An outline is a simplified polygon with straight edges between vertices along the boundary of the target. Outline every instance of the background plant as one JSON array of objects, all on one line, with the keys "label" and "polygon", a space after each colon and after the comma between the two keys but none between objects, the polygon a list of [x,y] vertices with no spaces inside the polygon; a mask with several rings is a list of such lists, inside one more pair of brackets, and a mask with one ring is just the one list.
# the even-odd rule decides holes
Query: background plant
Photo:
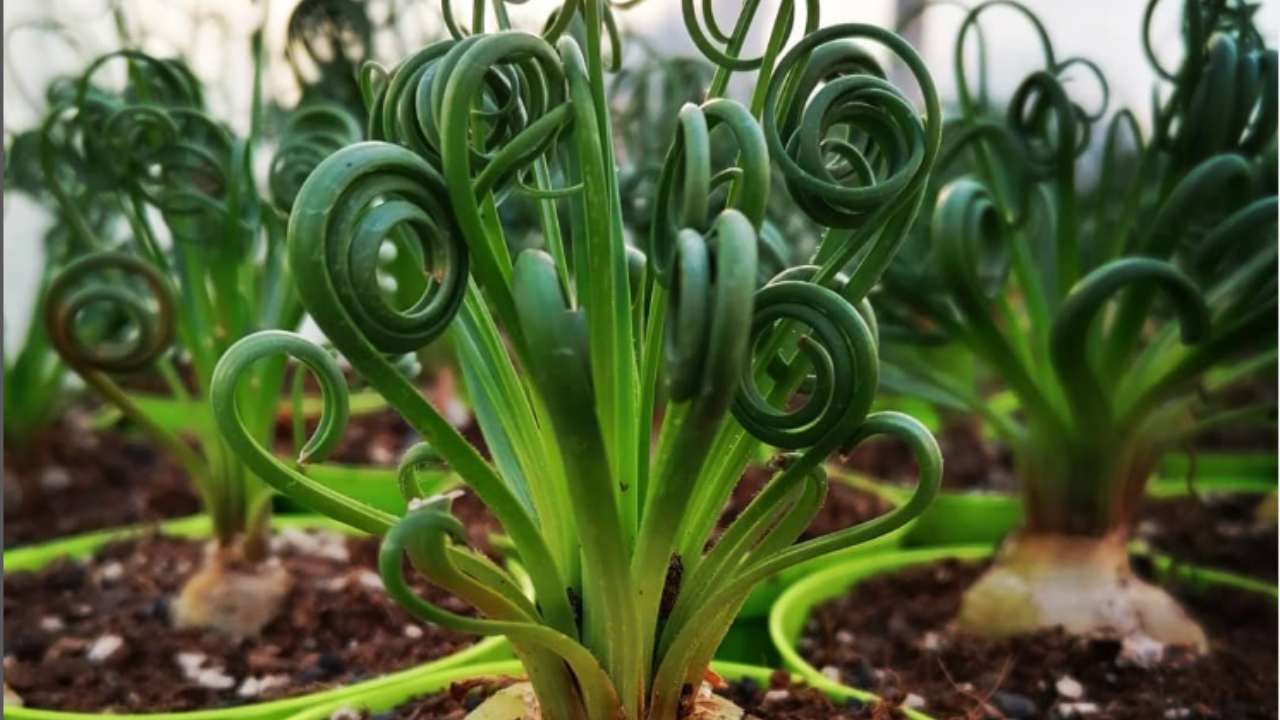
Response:
[{"label": "background plant", "polygon": [[[936,489],[941,462],[929,433],[903,414],[869,412],[877,375],[875,321],[865,300],[914,217],[939,145],[941,124],[934,86],[915,53],[893,33],[860,24],[819,29],[817,2],[805,4],[804,38],[782,52],[800,9],[783,2],[763,57],[742,57],[742,44],[759,8],[749,1],[735,29],[716,44],[688,4],[690,30],[717,68],[702,105],[686,104],[660,177],[643,264],[625,244],[605,77],[606,8],[599,0],[565,3],[538,35],[508,30],[503,2],[489,7],[498,32],[484,32],[484,14],[464,24],[443,8],[454,38],[428,46],[389,70],[364,69],[372,141],[347,147],[327,159],[304,184],[289,223],[289,252],[301,298],[328,338],[482,500],[503,525],[532,580],[536,603],[521,593],[515,577],[468,547],[446,497],[417,497],[406,517],[395,518],[343,497],[272,457],[242,422],[236,398],[244,374],[260,359],[292,354],[318,375],[327,409],[300,460],[323,459],[345,422],[345,385],[330,356],[294,334],[261,332],[226,353],[214,379],[214,411],[226,442],[258,475],[317,510],[371,532],[383,533],[382,573],[388,590],[418,617],[470,632],[507,635],[524,663],[545,718],[676,718],[753,584],[785,567],[868,540],[900,526],[924,508]],[[911,500],[882,518],[795,545],[826,493],[821,464],[831,451],[883,432],[905,438],[921,461],[921,483]],[[452,338],[493,462],[487,462],[396,372],[386,356],[413,350],[446,332]],[[759,285],[758,238],[770,192],[771,158],[805,211],[828,230],[813,261]],[[714,546],[707,544],[720,509],[761,442],[779,448],[778,473]],[[410,305],[393,304],[379,288],[373,260],[387,244],[418,259],[431,283]],[[510,255],[498,208],[517,187],[538,200],[542,247]],[[908,64],[927,102],[921,117],[857,41],[881,45]],[[462,617],[430,604],[408,588],[401,561],[406,552],[419,573],[478,608],[481,618]],[[757,88],[748,106],[723,97],[731,74],[756,70]],[[735,162],[717,167],[713,149],[724,144]],[[579,18],[581,44],[566,33]],[[405,477],[421,457],[409,454]]]},{"label": "background plant", "polygon": [[[270,494],[220,442],[206,404],[190,402],[207,394],[216,362],[231,343],[254,330],[269,327],[295,328],[303,316],[282,250],[284,218],[300,177],[330,151],[359,137],[358,125],[338,109],[308,106],[290,119],[272,169],[271,189],[281,208],[275,211],[259,198],[251,172],[259,130],[257,104],[249,138],[238,138],[204,109],[202,86],[182,64],[125,49],[96,59],[51,110],[38,138],[44,179],[67,221],[79,252],[51,281],[44,303],[44,331],[62,359],[94,391],[179,463],[190,477],[212,519],[218,550],[186,584],[173,609],[177,624],[210,626],[238,635],[254,634],[276,613],[287,589],[287,577],[278,566],[258,565],[268,552]],[[283,360],[258,367],[243,400],[254,436],[265,442],[274,436],[276,406],[286,371]],[[194,410],[179,426],[138,401],[120,380],[141,372],[156,372],[174,397]],[[125,239],[104,237],[84,212],[83,196],[118,209],[128,230]],[[114,91],[106,82],[111,67],[123,70],[124,85]]]},{"label": "background plant", "polygon": [[[949,128],[924,213],[877,303],[886,326],[886,380],[945,405],[979,414],[1013,451],[1026,509],[1025,526],[1006,546],[996,568],[971,590],[960,618],[971,629],[999,635],[1058,624],[1080,632],[1099,631],[1204,646],[1204,635],[1165,594],[1131,577],[1124,543],[1146,482],[1163,453],[1185,445],[1206,428],[1256,417],[1273,417],[1274,407],[1221,407],[1222,394],[1232,386],[1275,371],[1275,199],[1276,57],[1252,24],[1252,8],[1233,2],[1186,2],[1181,66],[1169,71],[1157,60],[1147,30],[1157,2],[1149,3],[1141,40],[1166,87],[1157,88],[1152,137],[1145,137],[1133,113],[1120,109],[1105,122],[1107,87],[1102,71],[1084,58],[1058,58],[1036,16],[1019,3],[997,0],[970,9],[957,38],[955,65],[961,113]],[[998,7],[1025,16],[1043,48],[1044,65],[1024,79],[998,118],[973,96],[963,60],[966,39],[976,36],[983,14]],[[1000,381],[1019,401],[1013,410],[1001,410],[974,380],[928,362],[919,347],[939,343],[964,346],[985,366],[980,378]],[[1088,195],[1076,174],[1096,134],[1101,138],[1099,187]],[[1102,102],[1088,109],[1069,99],[1067,78],[1098,84]]]}]

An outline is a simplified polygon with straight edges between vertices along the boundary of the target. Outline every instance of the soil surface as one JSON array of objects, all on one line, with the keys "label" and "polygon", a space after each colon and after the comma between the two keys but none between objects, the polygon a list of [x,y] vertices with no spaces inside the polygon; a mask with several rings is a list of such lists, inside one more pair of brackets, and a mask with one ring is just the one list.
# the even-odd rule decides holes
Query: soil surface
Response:
[{"label": "soil surface", "polygon": [[12,447],[5,455],[4,494],[4,547],[8,549],[44,540],[113,527],[191,515],[199,511],[201,505],[183,471],[142,441],[117,430],[92,430],[85,410],[75,410],[33,443],[29,453],[17,458]]},{"label": "soil surface", "polygon": [[[826,499],[808,527],[801,536],[801,540],[810,539],[852,526],[890,511],[893,506],[875,494],[833,479],[828,484]],[[718,528],[722,530],[731,524],[765,485],[770,477],[770,472],[756,464],[749,467],[736,486],[718,521]]]},{"label": "soil surface", "polygon": [[[203,543],[156,534],[106,545],[88,562],[62,560],[35,573],[12,573],[4,578],[4,679],[28,706],[62,710],[124,713],[177,711],[234,706],[314,692],[399,670],[456,652],[474,642],[471,637],[412,620],[386,595],[376,572],[376,540],[294,530],[278,532],[272,544],[294,581],[283,611],[257,639],[237,641],[213,631],[173,630],[169,618],[169,600],[200,564],[206,547]],[[468,611],[461,601],[427,590],[427,598],[459,613]]]},{"label": "soil surface", "polygon": [[[942,488],[953,490],[987,490],[1012,492],[1015,488],[1012,454],[998,442],[983,437],[979,423],[970,419],[960,419],[946,425],[936,436],[944,459]],[[842,465],[872,477],[911,484],[915,483],[917,476],[917,466],[913,455],[905,443],[896,439],[881,437],[866,441],[839,460]]]},{"label": "soil surface", "polygon": [[1072,638],[1060,631],[1047,631],[1016,639],[994,641],[958,634],[947,627],[959,607],[961,595],[984,566],[946,561],[879,577],[858,586],[855,592],[815,609],[800,642],[801,653],[816,667],[850,685],[864,688],[896,701],[925,701],[923,711],[940,718],[986,719],[1011,718],[1109,720],[1156,720],[1163,718],[1246,720],[1277,717],[1276,605],[1268,598],[1223,589],[1210,596],[1184,596],[1182,601],[1207,630],[1215,649],[1201,658],[1174,648],[1167,648],[1164,663],[1148,670],[1124,661],[1119,643]]},{"label": "soil surface", "polygon": [[1275,496],[1248,494],[1209,494],[1201,498],[1191,497],[1145,502],[1134,535],[1146,541],[1155,548],[1187,563],[1229,570],[1251,576],[1273,580],[1277,579],[1277,530],[1274,511],[1260,514],[1260,510],[1276,502]]},{"label": "soil surface", "polygon": [[[904,716],[884,703],[866,704],[853,700],[842,702],[833,701],[824,694],[801,684],[793,684],[785,672],[776,672],[767,688],[753,680],[734,681],[717,691],[743,708],[752,720],[896,720]],[[329,720],[461,720],[491,694],[513,682],[508,677],[457,682],[445,691],[415,699],[389,711],[373,714],[341,710],[331,715]]]}]

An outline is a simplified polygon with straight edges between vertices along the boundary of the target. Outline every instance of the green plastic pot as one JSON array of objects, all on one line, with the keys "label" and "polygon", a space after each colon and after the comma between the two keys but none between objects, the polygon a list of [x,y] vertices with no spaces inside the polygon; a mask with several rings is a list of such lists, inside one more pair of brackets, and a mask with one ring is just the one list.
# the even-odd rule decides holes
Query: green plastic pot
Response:
[{"label": "green plastic pot", "polygon": [[[864,579],[913,566],[947,559],[980,560],[990,557],[995,550],[987,545],[911,549],[861,558],[817,572],[791,586],[775,603],[769,617],[769,635],[784,667],[813,685],[825,688],[831,686],[852,689],[831,681],[801,656],[796,646],[813,608],[846,593]],[[1225,572],[1175,564],[1169,558],[1152,555],[1151,559],[1159,575],[1202,590],[1216,586],[1226,586],[1277,598],[1277,590],[1274,585]],[[920,713],[919,718],[930,717]]]},{"label": "green plastic pot", "polygon": [[[512,657],[509,646],[503,637],[483,638],[465,650],[423,665],[389,674],[370,680],[325,691],[267,702],[224,708],[193,711],[137,714],[104,714],[69,712],[23,707],[4,707],[4,717],[10,720],[84,720],[107,717],[123,720],[134,718],[149,720],[271,720],[288,717],[310,707],[337,702],[388,687],[425,678],[443,670]],[[207,516],[198,516],[166,522],[155,526],[141,525],[87,534],[5,552],[3,558],[5,572],[34,571],[62,557],[86,557],[108,542],[125,539],[157,529],[168,535],[198,539],[211,537],[211,524]],[[325,518],[301,516],[277,516],[273,518],[273,528],[321,528],[354,535],[358,531]]]},{"label": "green plastic pot", "polygon": [[[746,619],[765,617],[778,596],[795,581],[832,564],[872,554],[899,549],[903,544],[904,540],[912,531],[916,519],[895,530],[863,544],[811,560],[788,569],[760,583],[748,598],[739,614],[739,618]],[[842,471],[828,472],[832,480],[845,483],[858,489],[877,495],[895,508],[904,503],[911,493],[910,488],[892,488],[898,492],[890,492],[889,486],[874,481],[867,477]]]},{"label": "green plastic pot", "polygon": [[[509,661],[444,670],[422,678],[376,689],[345,700],[314,707],[292,716],[287,720],[328,720],[334,712],[347,708],[359,712],[377,713],[392,709],[416,697],[444,690],[452,683],[483,677],[501,676],[522,677],[524,673],[519,662]],[[727,662],[714,662],[711,669],[727,680],[753,679],[763,686],[767,686],[774,671],[768,668]],[[852,699],[868,702],[877,699],[874,695],[854,689],[827,683],[819,688],[837,701]],[[907,716],[913,720],[929,720],[924,716],[908,712]]]},{"label": "green plastic pot", "polygon": [[[901,542],[906,547],[925,547],[997,543],[1022,522],[1021,499],[1015,494],[986,491],[942,491],[914,523]],[[1197,476],[1193,487],[1198,492],[1263,494],[1276,491],[1277,457],[1271,454],[1200,453],[1195,460]],[[1186,481],[1189,460],[1186,454],[1172,454],[1163,461],[1157,474],[1147,486],[1147,496],[1154,498],[1173,498],[1187,495],[1190,490]],[[896,504],[904,502],[913,489],[885,482],[873,481],[877,493]]]}]

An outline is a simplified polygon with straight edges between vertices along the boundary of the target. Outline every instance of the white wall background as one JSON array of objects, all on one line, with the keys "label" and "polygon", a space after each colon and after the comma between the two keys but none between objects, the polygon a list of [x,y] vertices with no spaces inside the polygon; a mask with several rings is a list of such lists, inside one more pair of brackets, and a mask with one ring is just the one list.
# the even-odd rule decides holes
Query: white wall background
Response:
[{"label": "white wall background", "polygon": [[[122,0],[130,34],[144,39],[144,49],[162,55],[185,54],[197,74],[209,85],[209,104],[217,114],[242,131],[247,125],[252,72],[247,39],[265,10],[268,14],[267,56],[282,58],[285,24],[295,0]],[[4,47],[4,126],[6,133],[36,124],[43,111],[41,91],[50,78],[79,71],[87,59],[120,46],[108,0],[10,0],[3,5]],[[1112,88],[1111,107],[1128,106],[1146,118],[1153,75],[1138,43],[1144,0],[1024,0],[1044,21],[1060,57],[1084,55],[1101,65]],[[22,197],[7,193],[4,198],[4,346],[11,349],[25,331],[40,256],[38,237],[47,220],[41,209]],[[1007,96],[1022,77],[1039,62],[1037,45],[1026,22],[1010,10],[992,9],[983,18],[990,42],[991,89],[995,97]],[[931,9],[911,32],[945,99],[954,97],[953,42],[964,12],[952,6]],[[619,16],[624,27],[643,36],[665,53],[696,55],[681,21],[679,0],[647,0]],[[432,0],[368,0],[382,13],[393,3],[403,6],[396,36],[376,38],[375,53],[390,64],[410,48],[443,34]],[[895,22],[897,0],[822,0],[822,25],[857,21],[891,27]],[[1179,0],[1165,0],[1156,18],[1154,36],[1170,66],[1176,64]],[[537,28],[556,0],[532,0],[509,8],[516,26]],[[297,92],[287,67],[274,61],[265,81],[266,92],[289,103]],[[1261,23],[1274,48],[1280,0],[1262,0]],[[731,27],[741,0],[716,0],[722,26]],[[1076,97],[1084,103],[1099,96],[1083,77]],[[759,48],[770,25],[757,23],[750,46]],[[762,0],[761,18],[772,18],[779,0]],[[47,29],[55,23],[68,30],[53,34]]]}]

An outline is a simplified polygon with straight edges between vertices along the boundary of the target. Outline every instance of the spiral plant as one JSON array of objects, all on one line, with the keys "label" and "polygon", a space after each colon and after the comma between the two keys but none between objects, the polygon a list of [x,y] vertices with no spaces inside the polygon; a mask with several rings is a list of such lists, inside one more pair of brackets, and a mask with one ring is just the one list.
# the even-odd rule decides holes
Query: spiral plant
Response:
[{"label": "spiral plant", "polygon": [[[387,590],[417,617],[464,631],[507,636],[527,671],[540,717],[559,720],[672,720],[690,713],[712,655],[753,585],[783,568],[884,535],[923,511],[938,487],[941,459],[931,435],[909,416],[870,410],[878,375],[876,322],[865,297],[888,264],[920,205],[941,140],[941,113],[932,79],[911,47],[888,30],[856,23],[819,29],[818,2],[783,2],[762,56],[741,53],[760,3],[748,2],[731,33],[686,3],[691,30],[716,68],[702,103],[684,105],[657,184],[649,235],[638,249],[626,246],[605,82],[610,9],[600,0],[569,0],[535,33],[510,29],[504,3],[481,4],[468,24],[442,4],[453,37],[427,46],[389,70],[367,65],[360,75],[369,101],[369,139],[334,152],[307,178],[295,200],[288,227],[289,260],[302,302],[336,349],[430,444],[406,455],[402,487],[412,505],[405,517],[391,516],[343,496],[272,456],[244,423],[242,381],[258,361],[289,355],[309,367],[325,392],[325,414],[300,454],[302,464],[323,458],[341,434],[347,414],[347,389],[332,357],[294,333],[262,332],[238,342],[221,359],[214,377],[213,409],[225,443],[260,477],[317,511],[383,537],[380,567]],[[830,453],[881,433],[904,439],[919,457],[920,479],[911,501],[874,520],[795,544],[826,496],[822,463]],[[482,458],[397,371],[388,357],[412,351],[445,333],[451,337],[492,461]],[[419,496],[412,471],[424,457],[441,459],[499,520],[531,581],[532,597],[512,573],[469,547],[447,496]],[[760,282],[760,235],[775,162],[806,213],[827,228],[812,262]],[[745,511],[709,546],[719,511],[761,443],[777,449],[776,474]],[[498,210],[515,195],[537,202],[542,245],[511,256]],[[425,288],[408,302],[395,303],[379,280],[376,259],[388,249],[417,259]],[[475,606],[477,617],[452,614],[415,593],[404,574],[404,555],[424,578]],[[876,44],[906,63],[925,101],[922,115],[886,77],[868,48]],[[758,90],[747,105],[724,96],[732,73],[755,71]],[[784,47],[802,12],[803,37]]]},{"label": "spiral plant", "polygon": [[[250,170],[259,130],[260,103],[255,101],[251,135],[240,139],[205,110],[202,86],[181,62],[124,49],[95,59],[81,76],[51,87],[51,108],[36,138],[42,180],[65,222],[68,236],[65,264],[57,264],[44,296],[42,329],[61,360],[95,392],[172,457],[190,477],[211,518],[219,549],[182,588],[171,613],[177,625],[215,628],[236,636],[255,635],[278,611],[288,589],[288,576],[280,566],[267,563],[271,492],[226,448],[218,436],[207,400],[216,362],[234,341],[260,328],[296,328],[303,316],[282,247],[288,210],[301,179],[330,152],[360,136],[359,124],[341,111],[323,106],[303,108],[291,117],[272,169],[271,187],[278,209],[259,198]],[[243,401],[250,433],[264,442],[273,436],[278,397],[287,372],[283,359],[257,367]],[[192,409],[180,425],[129,389],[129,378],[145,371],[158,373],[174,399]],[[124,87],[110,88],[108,68],[123,68]],[[101,207],[114,208],[110,224],[87,211]],[[254,66],[261,73],[261,52]]]},{"label": "spiral plant", "polygon": [[[1229,423],[1274,418],[1273,404],[1228,407],[1225,395],[1232,387],[1276,370],[1276,51],[1265,46],[1252,18],[1255,7],[1232,0],[1183,2],[1181,66],[1166,70],[1149,39],[1158,0],[1148,3],[1141,37],[1158,76],[1151,134],[1146,138],[1133,112],[1120,109],[1105,123],[1108,90],[1102,70],[1084,58],[1059,58],[1038,18],[1017,1],[990,0],[967,11],[956,42],[955,65],[960,108],[949,127],[921,216],[875,302],[883,320],[885,386],[980,416],[1012,450],[1027,517],[992,569],[969,591],[959,618],[967,629],[998,636],[1062,624],[1070,631],[1205,646],[1205,636],[1168,595],[1132,576],[1125,544],[1145,486],[1163,453],[1186,445],[1202,431]],[[1028,23],[1041,44],[1043,63],[1016,88],[1003,114],[973,94],[964,59],[966,43],[981,41],[981,20],[994,12],[1013,13]],[[984,370],[974,379],[932,359],[955,345],[971,351]],[[1098,187],[1088,190],[1075,173],[1096,135],[1102,139]],[[1068,93],[1072,76],[1100,89],[1097,107],[1084,107]],[[1005,387],[1017,398],[1016,408],[1002,409],[978,388]]]}]

